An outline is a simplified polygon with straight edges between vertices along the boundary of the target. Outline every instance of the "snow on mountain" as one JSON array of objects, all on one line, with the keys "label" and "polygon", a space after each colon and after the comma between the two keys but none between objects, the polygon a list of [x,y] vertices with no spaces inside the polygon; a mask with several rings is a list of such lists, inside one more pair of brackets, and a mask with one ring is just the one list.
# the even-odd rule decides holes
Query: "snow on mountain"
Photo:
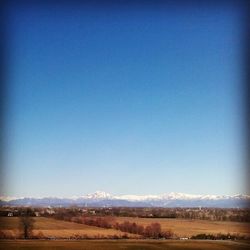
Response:
[{"label": "snow on mountain", "polygon": [[78,198],[85,199],[101,200],[106,199],[111,199],[113,198],[112,195],[103,191],[97,191],[91,194],[84,195]]},{"label": "snow on mountain", "polygon": [[70,198],[49,197],[39,198],[28,198],[4,197],[0,197],[0,205],[55,205],[53,206],[63,205],[67,206],[68,205],[103,206],[127,206],[134,207],[132,206],[168,207],[195,207],[199,206],[218,207],[249,207],[250,201],[250,195],[243,195],[239,194],[235,195],[197,195],[181,193],[172,192],[158,195],[112,195],[108,193],[101,191],[97,191],[93,193],[81,196],[74,196]]},{"label": "snow on mountain", "polygon": [[198,199],[202,196],[200,195],[196,195],[188,194],[180,193],[172,192],[168,194],[165,194],[161,195],[161,199],[174,200],[182,199],[183,200]]},{"label": "snow on mountain", "polygon": [[0,196],[0,201],[4,201],[8,202],[9,201],[18,199],[22,199],[24,197],[18,198],[18,197],[4,196]]},{"label": "snow on mountain", "polygon": [[231,196],[227,195],[198,195],[181,193],[171,192],[172,193],[167,193],[159,195],[127,195],[113,196],[114,199],[123,199],[133,201],[139,201],[158,200],[212,200],[231,199],[246,199],[250,198],[250,196],[246,195],[235,195]]},{"label": "snow on mountain", "polygon": [[119,196],[115,196],[112,198],[117,199],[123,200],[134,201],[140,201],[155,200],[160,199],[160,196],[156,195],[121,195]]}]

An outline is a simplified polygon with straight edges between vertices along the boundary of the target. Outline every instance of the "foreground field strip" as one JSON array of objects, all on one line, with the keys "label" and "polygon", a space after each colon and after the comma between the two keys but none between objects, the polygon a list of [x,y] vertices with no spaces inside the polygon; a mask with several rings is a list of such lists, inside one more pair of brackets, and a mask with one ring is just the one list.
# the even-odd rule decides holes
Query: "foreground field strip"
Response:
[{"label": "foreground field strip", "polygon": [[0,250],[9,250],[26,249],[31,250],[35,249],[44,250],[83,250],[89,250],[93,249],[98,250],[114,250],[118,249],[137,250],[158,250],[164,249],[173,250],[179,250],[183,249],[192,250],[207,250],[211,249],[214,250],[245,250],[249,249],[250,245],[248,243],[225,241],[209,241],[195,240],[197,241],[190,240],[186,241],[166,240],[82,240],[78,241],[58,240],[53,241],[43,240],[18,240],[14,241],[8,240],[0,240]]}]

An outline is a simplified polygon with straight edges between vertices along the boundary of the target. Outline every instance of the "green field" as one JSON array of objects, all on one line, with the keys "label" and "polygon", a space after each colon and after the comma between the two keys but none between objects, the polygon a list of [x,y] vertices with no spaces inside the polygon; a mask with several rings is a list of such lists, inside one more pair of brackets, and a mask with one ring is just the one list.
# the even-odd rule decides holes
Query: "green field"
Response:
[{"label": "green field", "polygon": [[167,241],[137,240],[94,240],[72,241],[54,241],[32,240],[24,241],[26,240],[20,240],[16,241],[0,241],[0,249],[3,250],[69,250],[114,250],[118,249],[135,250],[159,250],[163,249],[172,250],[180,250],[184,249],[191,250],[234,250],[238,249],[241,250],[245,250],[249,249],[250,245],[245,243],[232,242],[226,241],[190,241],[192,240],[184,241],[175,241],[171,240]]}]

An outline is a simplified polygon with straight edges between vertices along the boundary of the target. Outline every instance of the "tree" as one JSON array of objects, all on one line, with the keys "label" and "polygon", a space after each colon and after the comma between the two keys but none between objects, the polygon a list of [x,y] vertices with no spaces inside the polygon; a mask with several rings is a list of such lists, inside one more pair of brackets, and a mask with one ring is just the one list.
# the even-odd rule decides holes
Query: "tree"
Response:
[{"label": "tree", "polygon": [[23,233],[23,237],[26,239],[30,238],[31,234],[32,236],[32,232],[34,225],[34,220],[29,210],[27,210],[24,215],[23,214],[20,218],[20,228]]},{"label": "tree", "polygon": [[151,223],[152,233],[152,237],[155,238],[159,238],[161,234],[161,225],[158,223]]},{"label": "tree", "polygon": [[150,225],[146,226],[145,230],[144,231],[144,236],[150,238],[156,238],[154,239],[161,238],[162,236],[161,225],[158,223],[151,223]]}]

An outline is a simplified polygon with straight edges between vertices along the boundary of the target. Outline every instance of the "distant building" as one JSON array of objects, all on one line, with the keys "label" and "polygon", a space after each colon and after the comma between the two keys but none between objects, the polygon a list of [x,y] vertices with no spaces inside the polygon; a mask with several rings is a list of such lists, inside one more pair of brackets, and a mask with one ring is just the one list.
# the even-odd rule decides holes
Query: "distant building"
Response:
[{"label": "distant building", "polygon": [[47,208],[46,213],[51,214],[49,215],[55,214],[55,211],[52,209],[48,209]]}]

